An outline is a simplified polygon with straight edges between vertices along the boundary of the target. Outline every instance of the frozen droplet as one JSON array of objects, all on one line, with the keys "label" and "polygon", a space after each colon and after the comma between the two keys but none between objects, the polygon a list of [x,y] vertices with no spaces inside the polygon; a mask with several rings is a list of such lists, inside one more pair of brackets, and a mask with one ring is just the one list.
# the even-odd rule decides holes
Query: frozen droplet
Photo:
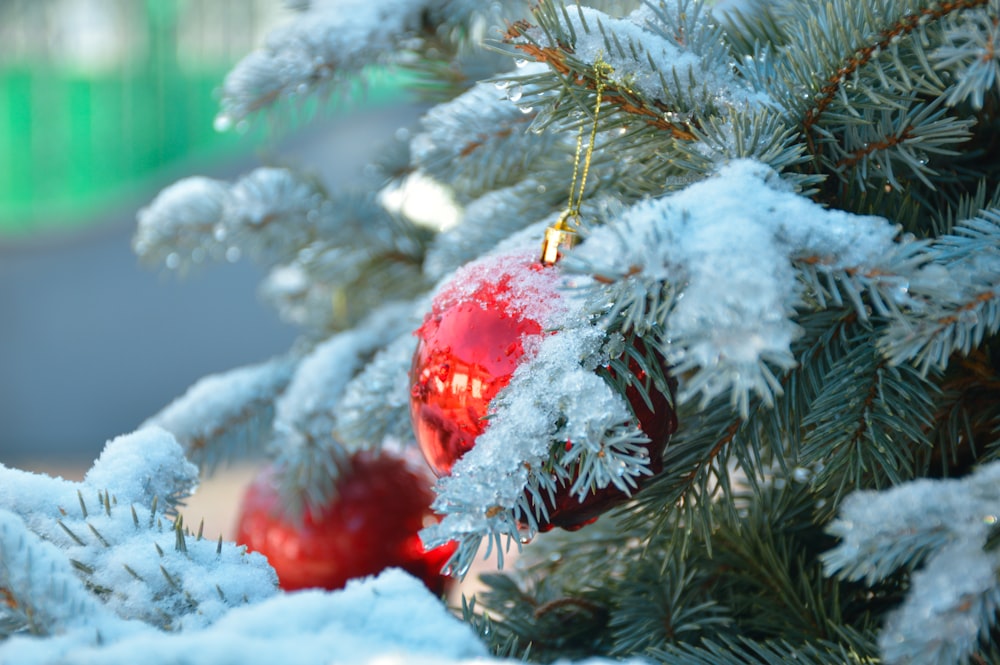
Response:
[{"label": "frozen droplet", "polygon": [[232,246],[226,249],[225,256],[226,260],[231,263],[234,263],[240,260],[242,253],[241,249],[236,246]]},{"label": "frozen droplet", "polygon": [[172,252],[166,256],[165,261],[165,266],[169,269],[173,270],[179,268],[180,264],[180,258],[179,254],[175,252]]},{"label": "frozen droplet", "polygon": [[507,87],[506,92],[507,99],[513,102],[516,102],[520,100],[523,94],[523,89],[521,85],[517,83],[513,83]]},{"label": "frozen droplet", "polygon": [[233,120],[231,116],[225,113],[219,113],[215,118],[213,124],[214,129],[219,132],[225,132],[232,128]]},{"label": "frozen droplet", "polygon": [[960,312],[957,317],[960,322],[967,325],[976,325],[979,321],[979,317],[976,311],[972,309],[965,309]]}]

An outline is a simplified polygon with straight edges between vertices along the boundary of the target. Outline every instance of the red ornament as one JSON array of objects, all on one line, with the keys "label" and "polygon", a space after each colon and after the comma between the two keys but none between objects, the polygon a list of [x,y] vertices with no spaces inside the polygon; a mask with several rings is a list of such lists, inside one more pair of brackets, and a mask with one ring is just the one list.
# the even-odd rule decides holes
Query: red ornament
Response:
[{"label": "red ornament", "polygon": [[245,493],[238,519],[236,541],[266,556],[278,576],[280,586],[286,590],[318,587],[328,589],[342,588],[349,579],[375,574],[388,567],[399,567],[419,578],[434,594],[442,594],[449,578],[439,573],[457,546],[452,542],[426,552],[418,534],[420,529],[437,519],[430,507],[433,497],[430,478],[401,457],[385,452],[378,454],[365,451],[351,457],[351,469],[339,478],[336,484],[336,498],[317,513],[307,509],[299,520],[287,517],[274,481],[274,469],[268,466],[256,477]]},{"label": "red ornament", "polygon": [[[522,256],[507,256],[479,261],[462,270],[434,299],[431,311],[415,334],[419,338],[410,373],[411,388],[410,411],[417,441],[432,470],[440,476],[449,474],[454,463],[475,444],[475,439],[488,427],[489,403],[510,380],[525,353],[525,347],[545,333],[542,320],[559,299],[557,270]],[[625,392],[643,431],[649,438],[650,469],[655,473],[662,471],[662,451],[678,425],[671,398],[655,389],[650,389],[651,409],[633,386]],[[601,514],[629,497],[612,485],[590,494],[581,501],[570,493],[568,484],[557,490],[553,505],[548,506],[549,520],[539,526],[542,531],[557,526],[572,530],[594,521]],[[643,380],[639,367],[630,362],[631,369]]]}]

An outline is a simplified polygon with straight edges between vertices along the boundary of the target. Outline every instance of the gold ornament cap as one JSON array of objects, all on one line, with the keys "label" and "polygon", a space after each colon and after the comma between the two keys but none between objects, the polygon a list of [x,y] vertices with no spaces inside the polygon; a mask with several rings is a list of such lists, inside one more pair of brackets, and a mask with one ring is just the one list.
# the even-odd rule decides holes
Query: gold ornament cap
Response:
[{"label": "gold ornament cap", "polygon": [[580,221],[577,215],[567,210],[561,214],[557,222],[546,229],[542,245],[541,264],[546,265],[554,265],[566,251],[577,245],[579,241],[579,235],[575,229],[570,226],[570,220],[574,220],[574,227]]}]

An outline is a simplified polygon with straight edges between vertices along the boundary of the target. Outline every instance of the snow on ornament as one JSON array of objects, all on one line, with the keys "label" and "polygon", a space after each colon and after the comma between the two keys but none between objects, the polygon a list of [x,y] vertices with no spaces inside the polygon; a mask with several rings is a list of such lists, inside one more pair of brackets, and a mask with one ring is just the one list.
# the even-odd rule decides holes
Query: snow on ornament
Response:
[{"label": "snow on ornament", "polygon": [[[475,446],[476,438],[489,427],[490,402],[507,385],[518,366],[537,351],[538,344],[565,314],[565,303],[559,288],[560,272],[552,265],[536,261],[526,254],[490,256],[461,268],[437,294],[421,327],[415,331],[418,341],[410,372],[410,412],[417,442],[432,470],[439,476],[449,475],[455,462]],[[580,497],[571,491],[572,479],[558,487],[546,506],[547,517],[540,519],[538,529],[545,531],[558,526],[572,531],[594,521],[600,514],[628,499],[629,494],[610,484]],[[648,390],[649,403],[633,385],[624,393],[643,432],[650,440],[646,446],[651,476],[662,471],[662,451],[677,425],[672,396],[653,387]],[[640,382],[647,377],[633,360],[628,366]],[[637,341],[637,351],[645,351]]]},{"label": "snow on ornament", "polygon": [[376,574],[390,567],[400,568],[422,580],[428,589],[440,596],[451,580],[440,572],[456,547],[451,543],[425,551],[418,531],[437,520],[430,507],[433,497],[429,475],[409,460],[393,452],[360,451],[350,458],[350,466],[337,481],[335,498],[318,512],[306,507],[301,517],[289,516],[277,486],[274,466],[265,467],[246,490],[238,517],[236,541],[265,556],[276,571],[281,588],[288,590],[310,588],[339,589],[349,580]]}]

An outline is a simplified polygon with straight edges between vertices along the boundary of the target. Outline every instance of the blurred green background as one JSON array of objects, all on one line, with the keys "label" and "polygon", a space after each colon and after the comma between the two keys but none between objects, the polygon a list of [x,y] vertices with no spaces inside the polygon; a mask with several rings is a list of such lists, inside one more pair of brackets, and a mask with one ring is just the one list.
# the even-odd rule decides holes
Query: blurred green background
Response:
[{"label": "blurred green background", "polygon": [[[261,141],[237,131],[216,132],[213,127],[222,80],[233,64],[263,42],[267,31],[291,15],[280,0],[0,0],[0,240],[89,224],[101,210],[117,207],[173,176],[185,175],[187,164],[199,164],[251,151]],[[368,104],[385,97],[392,81],[382,76],[382,84],[368,91]],[[267,132],[266,123],[257,123],[251,133]]]},{"label": "blurred green background", "polygon": [[248,131],[214,132],[218,90],[231,66],[262,43],[270,30],[293,16],[283,0],[0,0],[0,463],[31,468],[87,468],[108,439],[133,430],[202,377],[284,353],[298,336],[298,329],[281,321],[255,294],[264,269],[247,261],[208,267],[183,281],[139,265],[130,245],[138,211],[175,180],[194,175],[233,180],[263,164],[295,167],[335,187],[360,185],[375,150],[414,122],[425,109],[402,92],[403,76],[376,70],[366,74],[367,92],[357,82],[343,98],[338,92],[324,108],[289,103],[260,117]]}]

